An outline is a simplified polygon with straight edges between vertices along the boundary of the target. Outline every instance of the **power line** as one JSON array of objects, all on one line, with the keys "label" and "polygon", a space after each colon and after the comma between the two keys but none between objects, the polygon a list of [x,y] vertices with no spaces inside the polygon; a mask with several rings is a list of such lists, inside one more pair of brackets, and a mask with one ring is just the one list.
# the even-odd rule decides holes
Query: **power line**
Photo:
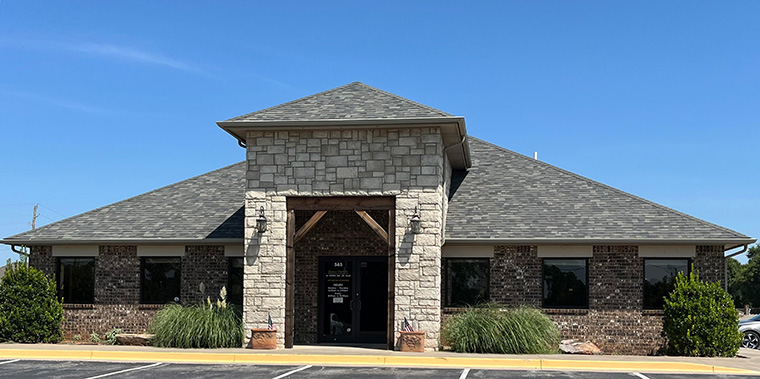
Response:
[{"label": "power line", "polygon": [[42,207],[60,216],[66,218],[64,217],[68,217],[67,216],[43,204],[38,204]]}]

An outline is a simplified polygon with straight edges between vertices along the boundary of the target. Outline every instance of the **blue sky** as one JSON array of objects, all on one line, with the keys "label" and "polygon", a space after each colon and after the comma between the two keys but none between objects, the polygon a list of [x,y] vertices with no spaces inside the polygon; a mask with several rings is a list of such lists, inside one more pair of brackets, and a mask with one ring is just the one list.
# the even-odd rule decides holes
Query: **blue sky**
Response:
[{"label": "blue sky", "polygon": [[[470,134],[527,155],[538,151],[538,159],[754,237],[760,236],[760,209],[757,143],[760,139],[760,2],[527,1],[461,2],[430,1],[322,2],[65,1],[1,0],[0,17],[0,237],[28,230],[34,203],[40,203],[39,226],[242,160],[245,152],[215,122],[355,81],[359,81],[466,118]],[[1,246],[0,259],[16,258],[7,247]]]}]

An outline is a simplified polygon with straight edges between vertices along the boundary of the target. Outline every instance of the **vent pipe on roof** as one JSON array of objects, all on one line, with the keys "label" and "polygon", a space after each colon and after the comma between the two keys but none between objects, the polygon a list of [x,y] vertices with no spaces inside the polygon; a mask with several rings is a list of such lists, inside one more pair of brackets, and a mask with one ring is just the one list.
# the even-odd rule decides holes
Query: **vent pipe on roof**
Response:
[{"label": "vent pipe on roof", "polygon": [[534,153],[533,159],[534,157],[534,160],[538,160],[537,155],[538,157],[538,154],[536,150]]}]

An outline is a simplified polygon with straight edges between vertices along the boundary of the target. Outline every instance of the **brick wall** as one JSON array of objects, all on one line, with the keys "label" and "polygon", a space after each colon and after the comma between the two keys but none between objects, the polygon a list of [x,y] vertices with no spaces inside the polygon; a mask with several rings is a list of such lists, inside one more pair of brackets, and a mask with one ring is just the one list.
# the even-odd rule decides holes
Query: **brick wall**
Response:
[{"label": "brick wall", "polygon": [[535,246],[494,246],[494,256],[491,260],[490,281],[490,297],[492,301],[499,302],[512,306],[525,305],[536,307],[541,307],[541,262],[537,255],[537,250]]},{"label": "brick wall", "polygon": [[30,249],[29,264],[41,271],[46,275],[52,277],[56,275],[55,260],[52,256],[52,246],[32,246]]},{"label": "brick wall", "polygon": [[[66,338],[71,338],[75,335],[79,335],[84,339],[88,339],[91,332],[103,334],[116,327],[128,333],[145,333],[153,317],[162,305],[140,304],[140,259],[137,255],[137,247],[133,245],[105,245],[99,247],[99,254],[95,261],[95,297],[94,304],[64,304],[64,331]],[[182,260],[182,293],[184,305],[202,300],[197,286],[203,281],[206,288],[206,294],[215,298],[222,286],[227,284],[227,260],[224,255],[224,246],[185,246],[186,253]],[[35,246],[31,248],[30,264],[52,277],[56,275],[56,258],[52,256],[52,246]]]},{"label": "brick wall", "polygon": [[[638,246],[592,246],[593,257],[589,259],[589,309],[544,309],[544,311],[558,326],[563,338],[589,340],[599,345],[604,352],[614,354],[654,354],[665,344],[662,333],[662,311],[643,310],[643,258],[638,257]],[[509,305],[529,305],[541,308],[541,262],[535,246],[495,246],[491,266],[491,300]],[[722,246],[697,246],[694,264],[702,279],[710,281],[722,281],[724,277]],[[446,309],[443,314],[450,314],[453,310]]]},{"label": "brick wall", "polygon": [[[229,264],[224,252],[224,245],[188,245],[185,250],[185,255],[182,259],[181,276],[181,299],[184,304],[193,304],[204,300],[209,296],[213,302],[219,298],[219,294],[222,287],[228,285],[228,272]],[[205,296],[200,293],[199,287],[201,282],[205,285]]]},{"label": "brick wall", "polygon": [[696,256],[694,260],[694,266],[699,271],[700,279],[710,282],[718,282],[723,283],[725,280],[725,267],[723,246],[708,245],[704,246],[701,245],[696,247]]},{"label": "brick wall", "polygon": [[[318,301],[318,265],[320,256],[387,256],[388,249],[386,243],[370,229],[368,225],[353,211],[329,211],[307,235],[294,246],[296,255],[295,272],[294,343],[299,344],[317,343]],[[388,225],[388,211],[369,211],[368,213],[381,225]],[[304,211],[296,211],[296,224],[300,225],[310,218],[314,212]]]},{"label": "brick wall", "polygon": [[136,246],[132,245],[108,245],[99,247],[99,254],[95,263],[95,304],[139,304],[140,298],[140,259],[137,255]]}]

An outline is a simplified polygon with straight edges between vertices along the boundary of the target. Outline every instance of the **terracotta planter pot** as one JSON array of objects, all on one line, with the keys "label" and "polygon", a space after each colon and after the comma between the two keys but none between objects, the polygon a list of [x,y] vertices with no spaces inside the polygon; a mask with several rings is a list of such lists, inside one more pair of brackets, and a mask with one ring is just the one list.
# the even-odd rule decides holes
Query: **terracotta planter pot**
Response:
[{"label": "terracotta planter pot", "polygon": [[400,344],[400,351],[405,352],[424,352],[425,344],[425,331],[417,331],[411,332],[401,331]]},{"label": "terracotta planter pot", "polygon": [[255,328],[251,329],[252,333],[251,337],[250,346],[251,349],[276,349],[276,329],[273,330],[261,328]]}]

